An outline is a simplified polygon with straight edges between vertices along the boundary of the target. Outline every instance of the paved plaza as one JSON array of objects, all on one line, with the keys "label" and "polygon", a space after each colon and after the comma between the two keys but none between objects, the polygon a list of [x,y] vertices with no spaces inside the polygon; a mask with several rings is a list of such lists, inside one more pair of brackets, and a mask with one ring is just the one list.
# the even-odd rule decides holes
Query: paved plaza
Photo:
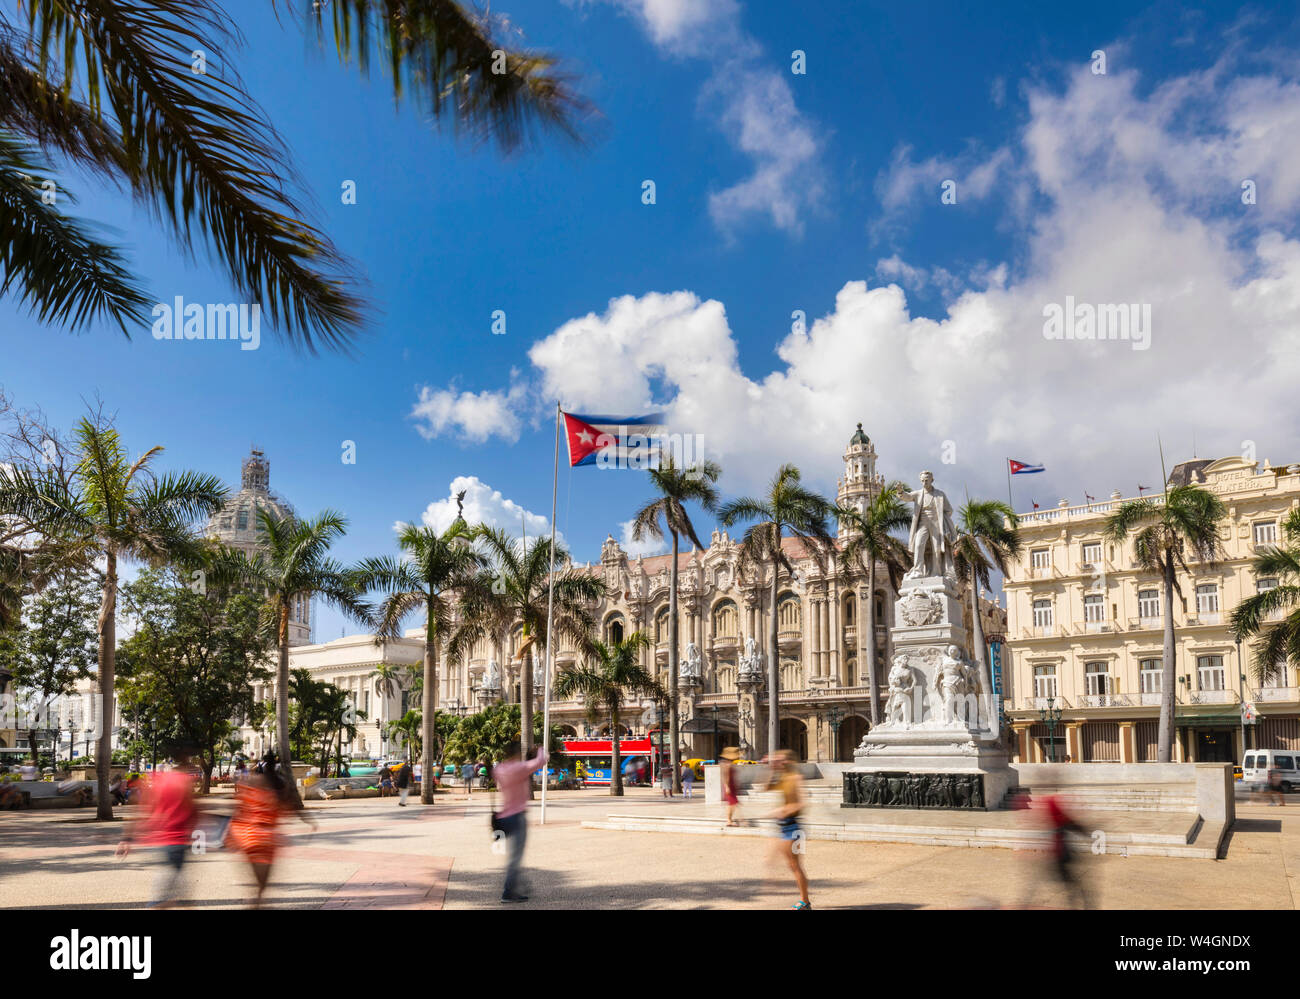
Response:
[{"label": "paved plaza", "polygon": [[[521,908],[786,908],[796,898],[787,871],[770,860],[771,840],[755,837],[620,831],[582,827],[611,813],[711,815],[702,799],[665,801],[658,791],[631,788],[622,800],[599,789],[550,795],[546,827],[539,826],[537,806],[532,809],[526,865],[531,898]],[[394,798],[311,802],[308,807],[319,823],[317,830],[291,819],[283,827],[286,843],[275,866],[267,903],[271,908],[498,908],[504,857],[492,852],[488,823],[491,795],[466,796],[457,790],[439,794],[437,805],[398,807]],[[805,857],[814,908],[951,908],[1067,905],[1064,894],[1045,879],[1042,854],[996,848],[976,849],[905,844],[811,841]],[[1092,904],[1101,908],[1294,909],[1300,890],[1300,803],[1295,797],[1286,808],[1239,802],[1238,819],[1222,860],[1105,856],[1082,859]],[[0,813],[0,909],[133,908],[148,904],[155,873],[151,851],[136,851],[124,860],[113,856],[121,828],[95,822],[89,809]],[[246,905],[253,879],[240,853],[215,849],[187,862],[182,908],[231,908]]]}]

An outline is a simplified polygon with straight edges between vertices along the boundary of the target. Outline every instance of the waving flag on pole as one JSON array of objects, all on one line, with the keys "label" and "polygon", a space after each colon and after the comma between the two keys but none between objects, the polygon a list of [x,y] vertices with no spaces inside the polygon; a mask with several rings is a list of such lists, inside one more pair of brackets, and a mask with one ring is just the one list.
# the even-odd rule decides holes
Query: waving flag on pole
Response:
[{"label": "waving flag on pole", "polygon": [[1045,471],[1045,466],[1041,465],[1035,465],[1008,458],[1009,472],[1012,475],[1039,473]]},{"label": "waving flag on pole", "polygon": [[643,463],[653,445],[652,438],[664,427],[664,413],[625,417],[579,414],[564,412],[563,417],[571,467],[600,464],[604,467],[645,467]]}]

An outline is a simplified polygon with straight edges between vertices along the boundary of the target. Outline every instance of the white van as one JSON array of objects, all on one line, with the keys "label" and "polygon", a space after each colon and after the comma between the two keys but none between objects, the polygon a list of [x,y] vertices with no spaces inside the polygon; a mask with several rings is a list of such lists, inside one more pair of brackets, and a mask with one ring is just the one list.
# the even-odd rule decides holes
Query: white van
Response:
[{"label": "white van", "polygon": [[1274,749],[1255,749],[1246,752],[1243,762],[1243,784],[1253,785],[1262,790],[1267,788],[1270,770],[1275,769],[1281,771],[1282,791],[1287,792],[1300,787],[1300,752]]}]

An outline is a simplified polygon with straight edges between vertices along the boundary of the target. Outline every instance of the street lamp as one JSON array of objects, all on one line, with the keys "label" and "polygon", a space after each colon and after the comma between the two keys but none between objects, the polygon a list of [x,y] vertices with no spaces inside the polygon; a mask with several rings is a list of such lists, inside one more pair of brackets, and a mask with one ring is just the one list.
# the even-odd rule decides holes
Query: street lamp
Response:
[{"label": "street lamp", "polygon": [[1245,704],[1244,689],[1246,677],[1242,660],[1241,636],[1237,635],[1235,639],[1239,672],[1239,694],[1241,714],[1240,724],[1241,730],[1241,750],[1243,758],[1246,750]]},{"label": "street lamp", "polygon": [[716,760],[719,754],[718,741],[718,708],[715,704],[712,708],[713,724],[713,749],[712,758]]},{"label": "street lamp", "polygon": [[838,732],[842,721],[845,715],[838,706],[832,705],[828,711],[828,719],[832,733],[832,762],[838,762]]},{"label": "street lamp", "polygon": [[1046,706],[1040,709],[1040,719],[1049,729],[1049,762],[1055,763],[1055,745],[1054,732],[1062,717],[1062,709],[1054,706],[1054,697],[1048,697]]}]

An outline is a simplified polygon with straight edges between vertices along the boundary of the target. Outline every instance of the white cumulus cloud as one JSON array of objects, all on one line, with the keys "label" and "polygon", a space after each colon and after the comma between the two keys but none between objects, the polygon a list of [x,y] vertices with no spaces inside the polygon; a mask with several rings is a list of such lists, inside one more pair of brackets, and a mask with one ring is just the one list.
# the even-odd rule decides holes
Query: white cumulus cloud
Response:
[{"label": "white cumulus cloud", "polygon": [[[518,538],[521,530],[525,530],[529,539],[550,533],[550,519],[544,515],[531,512],[475,476],[458,476],[449,483],[447,497],[430,503],[421,515],[422,523],[440,533],[448,529],[457,517],[457,494],[464,491],[464,515],[466,522],[472,525],[482,524],[505,529]],[[563,532],[556,532],[557,544],[563,544]],[[402,525],[397,523],[394,529],[400,529]]]}]

